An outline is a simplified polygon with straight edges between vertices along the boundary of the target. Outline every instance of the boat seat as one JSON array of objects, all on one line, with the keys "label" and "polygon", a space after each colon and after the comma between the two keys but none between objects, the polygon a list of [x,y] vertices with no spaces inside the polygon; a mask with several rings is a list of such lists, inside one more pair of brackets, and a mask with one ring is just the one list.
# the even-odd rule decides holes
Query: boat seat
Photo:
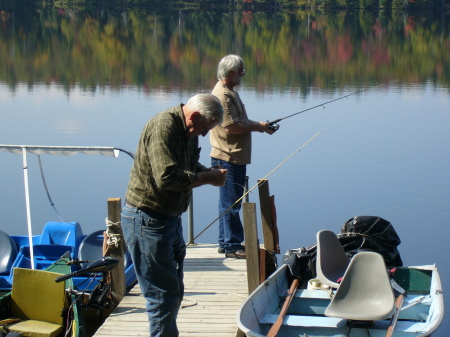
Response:
[{"label": "boat seat", "polygon": [[[44,227],[40,240],[39,244],[50,244],[65,245],[75,247],[75,252],[77,251],[82,240],[83,235],[81,227],[78,222],[48,222]],[[74,256],[71,257],[74,258]]]},{"label": "boat seat", "polygon": [[395,309],[395,299],[383,257],[379,254],[374,252],[362,252],[355,255],[351,261],[340,285],[334,297],[326,309],[324,314],[329,317],[335,317],[358,321],[373,321],[386,319],[392,315]]},{"label": "boat seat", "polygon": [[18,253],[18,249],[16,244],[12,238],[5,232],[0,230],[0,274],[9,274],[12,266],[16,258]]},{"label": "boat seat", "polygon": [[[103,242],[104,238],[103,234],[106,230],[99,230],[92,233],[85,237],[81,243],[79,248],[78,255],[79,260],[88,260],[95,261],[103,258]],[[126,268],[131,262],[131,256],[128,251],[124,255],[124,264]],[[87,268],[91,262],[80,263],[82,268]]]},{"label": "boat seat", "polygon": [[9,324],[7,327],[10,331],[19,333],[24,336],[37,337],[57,337],[63,330],[64,321],[61,315],[62,310],[67,309],[69,304],[65,291],[65,282],[56,283],[55,278],[62,275],[60,274],[41,270],[36,270],[20,268],[14,268],[14,281],[12,286],[11,299],[11,311],[12,317],[20,318],[20,322]]},{"label": "boat seat", "polygon": [[[88,260],[95,261],[103,258],[103,244],[104,238],[103,234],[106,230],[98,230],[86,236],[81,243],[78,252],[78,256],[79,260]],[[81,264],[81,268],[85,268],[89,266],[90,262],[86,262]]]},{"label": "boat seat", "polygon": [[317,242],[317,251],[316,268],[317,278],[324,284],[337,289],[339,286],[338,280],[342,278],[350,262],[342,246],[335,233],[329,230],[321,230],[316,234]]}]

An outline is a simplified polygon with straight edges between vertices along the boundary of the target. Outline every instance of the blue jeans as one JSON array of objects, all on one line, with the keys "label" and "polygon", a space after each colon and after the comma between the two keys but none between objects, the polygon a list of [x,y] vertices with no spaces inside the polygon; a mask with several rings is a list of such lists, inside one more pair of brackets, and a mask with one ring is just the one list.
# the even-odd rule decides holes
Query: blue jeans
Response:
[{"label": "blue jeans", "polygon": [[[219,188],[220,197],[219,198],[219,215],[220,215],[232,206],[238,199],[242,197],[244,193],[244,189],[246,173],[246,165],[238,165],[214,158],[211,158],[211,165],[213,166],[220,165],[223,169],[227,169],[228,172],[225,185]],[[227,251],[234,251],[244,249],[242,243],[244,240],[244,233],[242,223],[239,214],[241,207],[241,200],[225,214],[219,218],[219,247],[223,248]]]},{"label": "blue jeans", "polygon": [[179,309],[184,295],[183,264],[186,252],[182,229],[181,217],[171,217],[147,213],[137,208],[125,204],[122,211],[121,220],[125,239],[132,258],[140,287],[143,295],[146,299],[146,308],[149,321],[151,337],[175,337],[179,335],[176,320]]}]

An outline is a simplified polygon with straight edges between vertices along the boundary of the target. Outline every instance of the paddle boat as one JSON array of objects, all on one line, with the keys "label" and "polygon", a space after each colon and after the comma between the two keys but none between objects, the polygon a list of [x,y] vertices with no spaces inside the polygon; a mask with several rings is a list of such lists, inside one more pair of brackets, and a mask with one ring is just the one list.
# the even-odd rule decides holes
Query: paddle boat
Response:
[{"label": "paddle boat", "polygon": [[[43,270],[58,261],[67,252],[69,252],[71,263],[69,267],[70,272],[75,272],[84,268],[88,267],[91,262],[101,259],[103,255],[104,230],[95,231],[87,235],[83,234],[81,226],[78,222],[49,222],[44,226],[42,234],[32,236],[32,244],[33,258],[31,258],[31,251],[28,236],[10,235],[0,229],[0,291],[6,292],[12,289],[14,278],[14,268],[26,268],[39,270]],[[85,275],[78,275],[73,278],[74,288],[80,290],[91,292],[98,286],[99,280],[90,280],[90,274]],[[133,264],[129,253],[126,253],[124,257],[125,277],[127,290],[130,290],[137,282]]]},{"label": "paddle boat", "polygon": [[[23,159],[25,194],[27,217],[28,235],[15,235],[0,229],[0,291],[4,293],[12,289],[14,282],[14,268],[27,268],[37,270],[44,270],[52,265],[68,252],[71,263],[69,267],[72,273],[88,267],[90,263],[103,257],[104,231],[107,239],[117,238],[117,233],[121,231],[120,225],[113,223],[107,223],[107,228],[97,230],[87,234],[83,233],[82,226],[77,222],[53,221],[46,223],[40,235],[33,235],[30,213],[28,182],[28,173],[27,154],[35,154],[38,158],[44,186],[51,205],[56,211],[57,215],[61,218],[52,201],[46,184],[40,159],[43,154],[67,156],[82,153],[118,157],[119,153],[124,153],[134,158],[133,153],[122,149],[111,147],[79,147],[57,146],[13,145],[0,145],[0,151],[4,151],[22,155]],[[73,278],[74,289],[90,293],[100,290],[100,278],[91,279],[91,274],[84,275],[80,274]],[[133,264],[130,256],[127,252],[124,257],[125,278],[127,290],[131,289],[137,282]]]},{"label": "paddle boat", "polygon": [[106,257],[91,263],[89,267],[75,272],[71,271],[72,260],[70,260],[70,253],[68,252],[44,270],[18,267],[14,268],[14,281],[11,292],[0,295],[0,335],[9,337],[26,336],[55,337],[83,337],[87,335],[88,329],[85,318],[86,304],[84,303],[83,292],[77,292],[74,288],[73,277],[82,274],[90,274],[92,278],[98,273],[102,274],[100,282],[104,284],[108,283],[107,273],[118,264],[119,260],[111,257]]}]

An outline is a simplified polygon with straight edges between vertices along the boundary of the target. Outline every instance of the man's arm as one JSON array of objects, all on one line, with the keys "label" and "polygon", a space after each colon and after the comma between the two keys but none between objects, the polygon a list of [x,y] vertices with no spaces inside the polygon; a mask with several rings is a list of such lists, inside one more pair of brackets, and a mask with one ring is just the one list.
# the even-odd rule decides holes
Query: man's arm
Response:
[{"label": "man's arm", "polygon": [[273,130],[269,130],[269,125],[267,122],[259,121],[260,122],[250,120],[246,123],[242,122],[237,122],[229,125],[225,127],[225,130],[230,134],[242,134],[252,132],[258,132],[262,133],[265,132],[269,134],[273,134]]}]

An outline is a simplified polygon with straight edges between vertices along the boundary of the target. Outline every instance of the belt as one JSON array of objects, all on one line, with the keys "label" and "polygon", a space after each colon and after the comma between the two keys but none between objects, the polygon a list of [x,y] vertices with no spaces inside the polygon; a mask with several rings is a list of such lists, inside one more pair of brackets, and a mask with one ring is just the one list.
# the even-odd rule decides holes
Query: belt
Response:
[{"label": "belt", "polygon": [[166,213],[155,211],[149,208],[145,207],[138,207],[129,203],[128,201],[125,201],[125,205],[130,208],[137,208],[142,211],[149,214],[154,214],[159,216],[172,217],[180,217],[181,215],[181,213]]}]

